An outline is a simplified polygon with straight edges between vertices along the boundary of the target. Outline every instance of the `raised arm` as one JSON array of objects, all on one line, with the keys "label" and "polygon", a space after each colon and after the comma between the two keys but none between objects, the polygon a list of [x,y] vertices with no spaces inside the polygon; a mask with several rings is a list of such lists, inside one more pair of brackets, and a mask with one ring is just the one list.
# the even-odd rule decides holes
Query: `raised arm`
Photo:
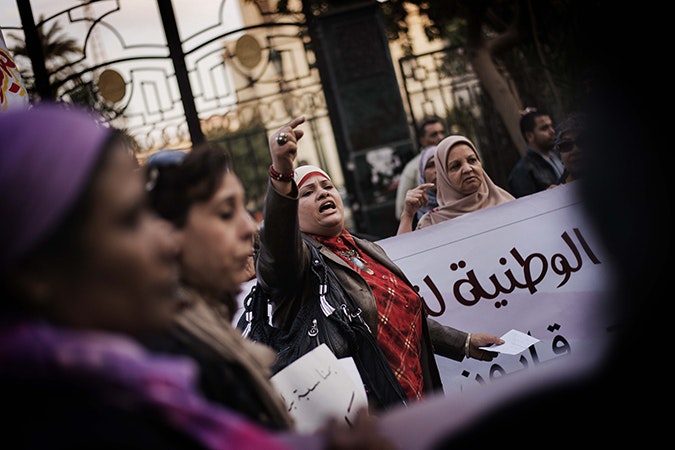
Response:
[{"label": "raised arm", "polygon": [[298,191],[292,175],[299,142],[305,132],[298,128],[306,119],[302,116],[294,119],[274,132],[269,139],[269,147],[272,163],[270,167],[270,180],[263,210],[263,223],[260,230],[260,245],[256,267],[257,276],[263,285],[286,291],[292,290],[303,270],[304,252],[298,224]]}]

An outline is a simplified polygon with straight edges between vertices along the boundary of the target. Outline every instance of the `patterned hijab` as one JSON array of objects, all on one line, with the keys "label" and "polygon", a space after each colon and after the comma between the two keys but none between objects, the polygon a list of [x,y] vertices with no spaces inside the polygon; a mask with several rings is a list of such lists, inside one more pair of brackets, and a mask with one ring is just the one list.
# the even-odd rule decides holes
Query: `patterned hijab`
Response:
[{"label": "patterned hijab", "polygon": [[425,214],[418,223],[417,229],[449,220],[467,213],[510,201],[515,199],[510,193],[496,185],[481,166],[483,174],[483,182],[476,193],[468,195],[462,194],[452,185],[447,172],[447,163],[449,154],[452,147],[460,143],[465,143],[471,147],[480,161],[480,156],[475,146],[468,138],[458,135],[451,135],[442,140],[436,148],[435,159],[437,170],[437,195],[438,207]]}]

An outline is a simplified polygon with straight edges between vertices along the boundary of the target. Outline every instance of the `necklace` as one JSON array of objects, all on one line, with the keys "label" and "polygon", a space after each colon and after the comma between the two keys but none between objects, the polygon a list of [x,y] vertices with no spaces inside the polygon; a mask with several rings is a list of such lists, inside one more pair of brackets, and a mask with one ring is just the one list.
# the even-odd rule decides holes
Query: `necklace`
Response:
[{"label": "necklace", "polygon": [[344,257],[349,259],[356,267],[370,275],[374,274],[373,270],[369,268],[365,261],[361,258],[357,251],[353,249],[346,251],[338,251],[338,253]]}]

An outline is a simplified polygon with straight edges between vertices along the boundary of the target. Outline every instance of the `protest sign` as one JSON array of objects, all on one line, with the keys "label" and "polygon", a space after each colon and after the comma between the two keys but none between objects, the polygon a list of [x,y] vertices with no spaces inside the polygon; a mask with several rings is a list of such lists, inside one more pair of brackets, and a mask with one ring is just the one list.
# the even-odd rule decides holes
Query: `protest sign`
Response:
[{"label": "protest sign", "polygon": [[574,356],[582,357],[601,351],[611,337],[611,331],[616,324],[607,305],[610,280],[610,263],[598,238],[586,218],[576,186],[572,183],[468,214],[448,221],[378,242],[418,288],[433,318],[441,323],[467,332],[486,332],[499,336],[512,329],[523,331],[540,340],[525,352],[515,355],[501,354],[490,363],[468,359],[461,362],[437,356],[445,391],[461,391],[469,385],[488,383],[497,378],[508,376],[523,370],[532,371],[554,359],[569,358],[571,365],[576,363]]},{"label": "protest sign", "polygon": [[[423,229],[377,241],[419,290],[433,318],[443,324],[468,332],[485,332],[500,336],[512,329],[526,332],[540,341],[516,355],[500,354],[491,363],[467,358],[460,362],[436,355],[445,393],[461,392],[472,386],[488,384],[496,379],[524,372],[535,372],[556,360],[567,360],[560,366],[586,367],[589,359],[600,361],[617,325],[611,306],[611,262],[586,216],[575,184],[571,183],[475,212]],[[240,304],[250,287],[247,283],[240,297]]]},{"label": "protest sign", "polygon": [[360,375],[352,358],[337,359],[326,344],[321,344],[274,375],[270,380],[281,396],[289,412],[295,421],[295,429],[301,433],[312,433],[325,426],[331,418],[348,425],[355,423],[358,411],[367,408],[368,404],[367,398]]}]

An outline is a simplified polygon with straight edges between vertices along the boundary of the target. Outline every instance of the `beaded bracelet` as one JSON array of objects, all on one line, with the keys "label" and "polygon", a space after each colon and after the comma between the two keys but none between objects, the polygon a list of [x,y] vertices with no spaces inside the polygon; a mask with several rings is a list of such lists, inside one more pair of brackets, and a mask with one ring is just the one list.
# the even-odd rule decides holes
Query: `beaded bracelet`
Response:
[{"label": "beaded bracelet", "polygon": [[275,180],[285,182],[289,182],[293,180],[294,176],[294,171],[292,171],[288,174],[282,174],[278,172],[274,169],[273,165],[270,165],[269,172],[271,178]]},{"label": "beaded bracelet", "polygon": [[470,358],[469,352],[470,348],[471,333],[468,333],[467,336],[464,347],[465,356],[468,358]]}]

